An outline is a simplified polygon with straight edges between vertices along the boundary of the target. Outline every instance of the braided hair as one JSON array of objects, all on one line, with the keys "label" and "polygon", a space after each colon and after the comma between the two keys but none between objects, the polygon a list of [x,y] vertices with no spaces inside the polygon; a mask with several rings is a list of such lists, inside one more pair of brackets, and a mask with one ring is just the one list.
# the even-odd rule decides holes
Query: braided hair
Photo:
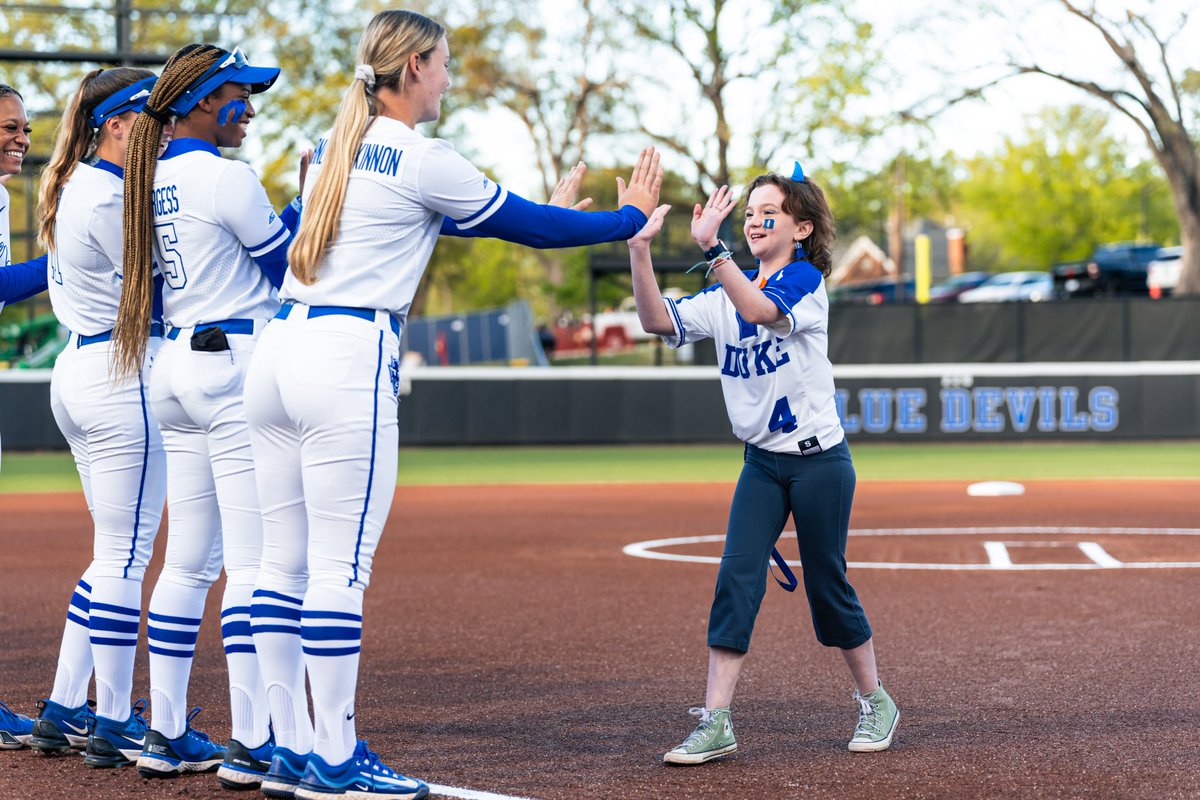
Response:
[{"label": "braided hair", "polygon": [[54,233],[60,194],[78,163],[92,155],[105,133],[104,127],[93,129],[90,117],[95,108],[104,100],[116,92],[145,78],[153,77],[153,73],[144,69],[121,67],[93,70],[84,76],[60,122],[54,151],[50,161],[43,170],[39,196],[38,214],[40,219],[38,238],[40,244],[49,252],[55,249]]},{"label": "braided hair", "polygon": [[114,355],[113,362],[114,378],[136,375],[144,359],[151,321],[153,288],[151,264],[153,260],[153,186],[163,126],[169,121],[169,106],[221,59],[229,53],[211,44],[189,44],[172,55],[155,85],[145,106],[132,127],[126,154],[124,194],[122,289],[117,318],[113,333]]}]

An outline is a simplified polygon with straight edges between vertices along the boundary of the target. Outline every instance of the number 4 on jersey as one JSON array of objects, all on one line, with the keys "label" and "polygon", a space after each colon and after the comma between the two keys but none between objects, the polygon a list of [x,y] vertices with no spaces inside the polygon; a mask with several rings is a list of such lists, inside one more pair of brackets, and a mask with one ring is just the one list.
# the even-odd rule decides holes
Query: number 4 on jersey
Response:
[{"label": "number 4 on jersey", "polygon": [[167,284],[173,289],[181,289],[185,287],[187,280],[182,256],[172,245],[179,244],[174,223],[161,223],[154,225],[160,259],[159,267]]},{"label": "number 4 on jersey", "polygon": [[774,432],[781,429],[784,433],[789,433],[793,432],[797,429],[796,418],[792,412],[788,403],[786,395],[778,399],[774,406],[769,422],[769,431]]}]

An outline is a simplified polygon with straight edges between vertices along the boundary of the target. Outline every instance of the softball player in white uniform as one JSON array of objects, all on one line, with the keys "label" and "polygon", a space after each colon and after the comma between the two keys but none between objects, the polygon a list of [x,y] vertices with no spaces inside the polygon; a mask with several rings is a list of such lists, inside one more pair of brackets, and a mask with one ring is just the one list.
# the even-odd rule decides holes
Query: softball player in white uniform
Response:
[{"label": "softball player in white uniform", "polygon": [[[4,185],[11,176],[19,173],[30,144],[29,137],[31,130],[21,95],[9,86],[0,83],[0,310],[8,302],[13,302],[45,289],[45,260],[41,259],[41,266],[11,265],[11,247],[9,223],[10,197]],[[19,749],[28,743],[32,735],[32,720],[27,716],[14,712],[4,703],[0,701],[0,750]]]},{"label": "softball player in white uniform", "polygon": [[[30,145],[29,137],[31,129],[21,95],[10,86],[0,84],[0,311],[8,303],[19,301],[46,290],[45,270],[47,261],[45,256],[17,264],[12,264],[9,219],[11,202],[5,184],[13,175],[19,174]],[[1,741],[0,749],[5,749]]]},{"label": "softball player in white uniform", "polygon": [[[121,318],[128,323],[142,322],[148,275],[128,275],[150,227],[155,259],[164,278],[164,317],[170,328],[155,365],[149,396],[162,429],[168,464],[168,539],[164,566],[150,602],[148,633],[150,656],[152,723],[137,767],[144,776],[160,777],[219,768],[222,784],[253,787],[262,779],[271,751],[268,710],[249,627],[250,600],[261,552],[261,525],[251,452],[242,402],[243,377],[259,333],[279,307],[275,286],[283,272],[291,232],[272,208],[258,178],[247,164],[222,158],[217,146],[239,147],[255,113],[249,95],[269,89],[278,74],[278,68],[252,67],[239,50],[230,53],[210,45],[191,45],[172,56],[134,131],[126,189],[126,274]],[[190,726],[186,690],[206,595],[224,563],[227,579],[220,619],[229,672],[232,731],[227,751]],[[168,112],[176,116],[175,137],[157,164],[145,161],[144,139],[154,135]],[[150,168],[135,181],[133,169]]]},{"label": "softball player in white uniform", "polygon": [[[389,10],[375,16],[360,41],[358,67],[331,134],[318,144],[305,191],[305,211],[281,292],[284,306],[265,332],[247,378],[246,397],[264,515],[264,558],[252,611],[252,628],[267,685],[278,746],[262,791],[274,797],[424,797],[429,787],[390,769],[355,736],[354,706],[362,629],[363,594],[370,577],[373,557],[390,508],[396,479],[398,438],[397,404],[399,335],[422,273],[442,228],[455,232],[496,236],[554,247],[628,238],[644,223],[662,177],[653,154],[644,154],[625,200],[622,210],[595,214],[537,205],[504,191],[442,141],[422,137],[413,126],[438,118],[441,95],[449,86],[447,45],[441,25],[413,12]],[[306,668],[315,716],[315,733],[307,714]]]},{"label": "softball player in white uniform", "polygon": [[[90,72],[83,80],[63,118],[53,158],[43,173],[40,203],[41,238],[49,253],[48,286],[54,313],[71,334],[56,362],[51,383],[51,403],[54,416],[72,451],[95,528],[94,558],[71,597],[54,686],[49,698],[41,702],[30,745],[45,752],[63,752],[87,744],[86,765],[102,767],[132,763],[141,751],[146,724],[140,713],[144,704],[130,711],[134,658],[140,623],[142,582],[161,517],[166,488],[165,463],[161,437],[147,397],[148,365],[162,340],[161,320],[151,326],[146,368],[122,381],[110,383],[112,335],[121,289],[123,168],[129,131],[156,80],[147,70],[120,68]],[[94,665],[96,680],[96,718],[89,735],[87,692]]]}]

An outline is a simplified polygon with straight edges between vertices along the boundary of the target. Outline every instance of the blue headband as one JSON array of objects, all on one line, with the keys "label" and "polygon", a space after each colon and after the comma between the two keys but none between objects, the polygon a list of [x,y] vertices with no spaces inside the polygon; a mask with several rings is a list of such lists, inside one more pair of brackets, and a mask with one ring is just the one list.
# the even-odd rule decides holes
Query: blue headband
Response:
[{"label": "blue headband", "polygon": [[93,128],[99,128],[109,119],[129,111],[141,111],[149,98],[158,77],[152,76],[132,84],[117,91],[99,103],[91,113],[90,121]]},{"label": "blue headband", "polygon": [[170,112],[179,116],[183,116],[190,112],[200,101],[224,84],[232,82],[249,85],[251,94],[264,92],[272,86],[281,71],[278,67],[259,67],[251,66],[240,48],[235,48],[188,87],[169,107]]}]

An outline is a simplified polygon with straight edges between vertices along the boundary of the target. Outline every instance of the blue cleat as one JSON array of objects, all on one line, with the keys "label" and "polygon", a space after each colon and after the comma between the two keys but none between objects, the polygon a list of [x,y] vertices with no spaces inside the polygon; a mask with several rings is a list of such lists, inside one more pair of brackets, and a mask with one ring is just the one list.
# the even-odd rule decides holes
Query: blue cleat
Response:
[{"label": "blue cleat", "polygon": [[93,704],[90,700],[75,708],[70,708],[46,699],[37,703],[39,711],[38,717],[33,721],[32,735],[28,743],[34,749],[47,754],[62,754],[85,748],[91,727],[94,723],[94,716],[91,709]]},{"label": "blue cleat", "polygon": [[84,760],[86,766],[99,768],[108,768],[130,765],[136,763],[143,749],[148,725],[143,715],[147,705],[145,699],[139,699],[133,706],[129,717],[124,721],[118,721],[100,716],[95,716],[95,724],[88,738]]},{"label": "blue cleat", "polygon": [[137,762],[138,773],[147,778],[170,778],[186,772],[210,772],[217,769],[225,758],[226,752],[225,748],[212,742],[207,734],[192,728],[191,722],[201,709],[196,707],[187,716],[187,727],[182,735],[173,739],[168,739],[160,733],[152,729],[147,730],[144,745]]},{"label": "blue cleat", "polygon": [[267,797],[279,800],[289,800],[295,796],[296,789],[304,775],[309,757],[307,753],[298,754],[286,748],[276,747],[273,754],[268,772],[262,780],[261,791]]},{"label": "blue cleat", "polygon": [[378,755],[369,750],[365,740],[360,740],[350,758],[340,764],[330,765],[316,753],[310,755],[303,777],[295,792],[295,797],[304,800],[329,800],[330,796],[341,796],[350,800],[371,800],[375,798],[389,798],[393,800],[416,800],[428,796],[429,788],[425,782],[399,774],[381,762]]},{"label": "blue cleat", "polygon": [[256,748],[248,748],[236,740],[231,740],[227,746],[224,760],[218,771],[218,779],[222,786],[232,789],[244,789],[259,788],[270,767],[275,747],[274,737],[270,736],[263,744]]},{"label": "blue cleat", "polygon": [[0,701],[0,750],[13,750],[22,748],[28,744],[32,736],[33,720],[26,716],[14,712],[4,703]]}]

